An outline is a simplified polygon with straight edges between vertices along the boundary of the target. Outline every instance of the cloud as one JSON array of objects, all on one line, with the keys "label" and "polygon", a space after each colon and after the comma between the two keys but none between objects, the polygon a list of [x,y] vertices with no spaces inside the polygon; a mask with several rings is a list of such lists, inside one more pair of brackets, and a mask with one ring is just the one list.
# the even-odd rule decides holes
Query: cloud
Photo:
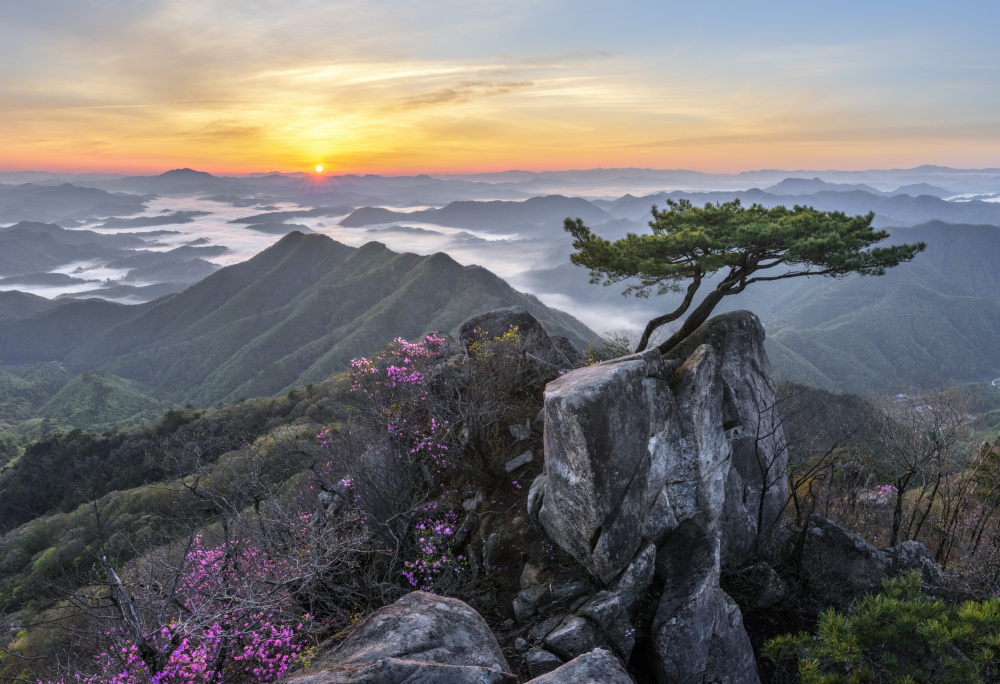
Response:
[{"label": "cloud", "polygon": [[472,81],[460,83],[401,100],[395,107],[408,109],[462,102],[468,102],[472,100],[508,94],[514,91],[535,86],[535,81]]},{"label": "cloud", "polygon": [[357,0],[36,0],[10,4],[0,25],[0,130],[5,168],[79,168],[98,163],[141,172],[193,164],[218,170],[301,169],[321,162],[333,169],[372,171],[670,164],[675,153],[697,164],[699,148],[719,157],[725,145],[764,140],[808,156],[808,140],[881,135],[899,151],[925,144],[919,126],[933,127],[932,138],[980,126],[986,145],[962,133],[963,155],[995,156],[1000,138],[982,122],[994,121],[1000,97],[993,78],[999,65],[990,28],[995,9],[981,8],[974,23],[956,12],[930,20],[915,9],[902,23],[894,11],[868,3],[863,27],[848,12],[807,3],[780,11],[733,0],[714,0],[706,6],[626,0],[613,4],[587,0],[440,0],[433,3]]},{"label": "cloud", "polygon": [[515,57],[514,61],[519,64],[532,67],[543,67],[548,68],[566,66],[575,63],[601,59],[608,59],[613,57],[613,53],[607,50],[597,49],[589,51],[579,50],[562,53],[546,55]]},{"label": "cloud", "polygon": [[244,140],[258,137],[266,131],[266,126],[241,125],[236,119],[219,119],[210,122],[199,130],[179,134],[180,136],[207,142],[227,140]]},{"label": "cloud", "polygon": [[396,225],[384,228],[370,228],[364,232],[373,234],[398,233],[420,235],[445,235],[440,231],[424,228]]}]

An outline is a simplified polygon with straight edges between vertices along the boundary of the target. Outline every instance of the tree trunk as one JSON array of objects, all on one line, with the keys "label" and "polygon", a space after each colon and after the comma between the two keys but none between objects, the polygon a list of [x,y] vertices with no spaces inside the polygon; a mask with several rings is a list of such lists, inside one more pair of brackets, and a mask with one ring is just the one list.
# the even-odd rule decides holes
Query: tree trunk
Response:
[{"label": "tree trunk", "polygon": [[699,288],[701,283],[701,274],[699,270],[696,270],[693,275],[693,281],[688,287],[684,298],[680,306],[673,312],[654,318],[649,321],[635,350],[634,353],[638,353],[646,350],[650,339],[654,332],[662,326],[678,319],[688,310],[695,294]]},{"label": "tree trunk", "polygon": [[667,353],[677,346],[703,324],[710,316],[713,310],[726,295],[737,293],[737,289],[721,289],[721,287],[709,293],[706,297],[691,313],[685,320],[680,329],[666,341],[657,347],[662,355]]}]

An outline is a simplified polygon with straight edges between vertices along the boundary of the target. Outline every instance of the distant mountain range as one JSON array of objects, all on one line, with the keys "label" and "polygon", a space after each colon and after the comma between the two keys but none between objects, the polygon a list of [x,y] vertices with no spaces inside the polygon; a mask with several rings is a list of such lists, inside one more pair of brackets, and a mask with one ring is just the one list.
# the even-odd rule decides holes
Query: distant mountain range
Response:
[{"label": "distant mountain range", "polygon": [[[66,229],[56,225],[24,221],[6,228],[0,228],[0,287],[52,286],[94,283],[91,289],[62,296],[119,299],[133,297],[151,299],[180,290],[216,271],[219,267],[200,258],[225,254],[229,249],[220,245],[196,246],[185,245],[168,251],[145,251],[156,244],[157,232],[133,233],[100,233],[88,230]],[[79,262],[99,262],[113,269],[128,270],[121,281],[103,282],[88,277],[88,271],[78,267],[79,278],[51,270]],[[147,289],[154,282],[155,292]]]},{"label": "distant mountain range", "polygon": [[581,198],[554,196],[535,197],[522,201],[497,201],[479,202],[461,201],[451,202],[443,208],[409,212],[398,212],[382,208],[364,207],[352,213],[339,223],[347,228],[406,221],[433,223],[437,225],[462,228],[493,233],[510,233],[527,228],[531,234],[541,231],[563,235],[563,222],[566,217],[581,218],[590,225],[614,221],[617,217]]},{"label": "distant mountain range", "polygon": [[65,183],[54,187],[29,183],[15,186],[0,186],[0,225],[28,220],[50,223],[68,219],[73,220],[135,215],[145,209],[146,198],[133,194],[110,193],[100,189]]},{"label": "distant mountain range", "polygon": [[0,276],[12,276],[49,270],[69,263],[99,259],[108,259],[129,254],[131,249],[148,246],[147,241],[134,235],[124,234],[104,234],[83,230],[68,230],[55,225],[36,222],[23,221],[15,225],[0,229]]},{"label": "distant mountain range", "polygon": [[431,330],[451,332],[468,316],[497,307],[519,305],[531,311],[550,330],[583,345],[596,334],[569,315],[546,307],[533,297],[516,291],[505,282],[482,267],[463,267],[445,254],[426,256],[393,253],[378,242],[358,248],[347,247],[323,235],[293,232],[251,260],[222,269],[184,291],[146,304],[129,306],[98,300],[72,301],[54,307],[46,300],[9,296],[0,301],[0,356],[8,365],[59,360],[72,374],[100,370],[160,391],[172,399],[205,405],[225,400],[276,394],[343,370],[352,358],[376,352],[398,336],[411,339]]},{"label": "distant mountain range", "polygon": [[1000,346],[995,342],[1000,325],[1000,230],[996,226],[950,225],[937,221],[914,227],[893,229],[891,242],[927,242],[927,249],[912,262],[889,270],[885,276],[865,278],[854,277],[841,280],[799,279],[782,288],[763,288],[743,305],[771,319],[768,328],[768,350],[781,376],[822,388],[863,393],[874,391],[903,391],[959,382],[991,381],[1000,375]]},{"label": "distant mountain range", "polygon": [[[853,214],[876,213],[876,225],[890,228],[895,236],[918,235],[930,245],[926,254],[878,279],[798,280],[748,291],[724,306],[755,310],[766,322],[779,376],[827,388],[865,392],[946,380],[983,380],[1000,371],[1000,356],[987,345],[996,321],[993,291],[984,287],[997,273],[1000,169],[966,170],[927,166],[910,169],[861,172],[792,172],[771,170],[725,175],[641,169],[603,169],[557,172],[510,172],[464,176],[315,176],[307,174],[262,174],[228,178],[184,168],[153,176],[79,178],[88,188],[32,176],[32,184],[0,188],[0,212],[21,208],[66,217],[59,220],[72,230],[34,220],[0,229],[0,285],[68,297],[140,301],[157,299],[207,277],[174,305],[171,299],[126,307],[108,302],[85,302],[66,308],[25,296],[0,297],[0,329],[8,362],[61,360],[74,372],[94,370],[122,376],[173,393],[194,382],[190,397],[203,400],[272,393],[334,367],[309,350],[288,356],[269,330],[310,299],[278,298],[273,305],[226,304],[226,311],[253,311],[256,319],[226,318],[209,306],[199,323],[166,324],[174,307],[216,302],[206,283],[228,282],[211,259],[233,261],[287,233],[315,231],[326,267],[302,259],[299,272],[282,276],[305,292],[330,273],[367,291],[363,295],[328,280],[345,321],[361,320],[361,308],[383,306],[382,295],[403,301],[439,267],[462,283],[470,276],[446,256],[387,255],[368,263],[344,245],[336,257],[323,231],[356,245],[375,238],[400,251],[445,251],[466,263],[483,263],[524,289],[602,329],[635,326],[664,308],[666,300],[623,300],[615,289],[590,286],[586,272],[567,263],[572,241],[561,229],[565,217],[580,218],[609,240],[646,229],[650,207],[682,198],[701,203],[739,200],[768,206],[801,204]],[[340,322],[318,327],[310,320],[316,338],[284,327],[279,335],[332,349],[339,364],[360,348]],[[182,378],[168,379],[203,342],[211,362]],[[251,359],[259,356],[288,369],[257,383]],[[68,264],[89,261],[118,271],[106,282]],[[424,331],[434,317],[428,311],[412,318],[414,335]],[[611,194],[623,186],[641,187],[668,187],[649,194]],[[494,300],[514,301],[516,297],[480,282]],[[398,278],[412,270],[424,274],[410,285]],[[441,318],[444,329],[457,324],[458,313]],[[285,293],[287,286],[276,282],[267,287]],[[561,188],[565,194],[542,194],[546,188]],[[407,306],[394,305],[406,321]],[[60,334],[69,319],[75,329]],[[158,313],[143,314],[154,303]]]},{"label": "distant mountain range", "polygon": [[445,180],[427,175],[407,176],[349,175],[331,176],[300,174],[273,174],[238,177],[222,177],[187,168],[173,170],[154,176],[134,176],[111,179],[82,180],[80,184],[109,191],[166,195],[180,195],[198,193],[226,196],[236,205],[247,195],[265,196],[274,199],[304,199],[314,206],[319,206],[349,203],[358,206],[375,200],[399,206],[412,206],[416,204],[436,204],[459,199],[520,199],[531,197],[529,192],[487,183],[462,180]]},{"label": "distant mountain range", "polygon": [[842,211],[849,214],[864,214],[875,211],[877,226],[910,226],[932,220],[938,220],[953,223],[1000,225],[1000,202],[979,200],[959,201],[947,201],[936,196],[926,194],[915,197],[903,194],[876,194],[863,190],[819,190],[810,194],[779,194],[758,189],[744,191],[696,192],[677,191],[637,197],[626,195],[613,201],[593,200],[592,204],[617,216],[633,220],[648,219],[650,208],[654,204],[663,207],[667,200],[689,199],[696,204],[723,202],[739,199],[746,205],[757,203],[768,207],[779,206],[807,205],[823,211]]},{"label": "distant mountain range", "polygon": [[[97,300],[60,303],[17,292],[0,293],[0,357],[13,364],[60,360],[72,374],[95,370],[126,378],[178,400],[204,403],[285,392],[296,384],[317,381],[344,367],[351,357],[373,352],[396,336],[413,337],[432,329],[450,331],[470,313],[514,303],[528,308],[551,328],[582,344],[594,334],[577,321],[516,290],[483,268],[461,266],[446,255],[395,254],[376,242],[355,250],[321,235],[292,233],[252,260],[218,271],[182,293],[141,305],[128,306]],[[925,241],[929,248],[912,262],[890,270],[886,276],[837,280],[802,278],[757,286],[724,301],[719,311],[746,308],[756,312],[766,324],[768,349],[778,377],[834,391],[870,392],[897,391],[943,383],[988,381],[1000,374],[1000,348],[994,342],[1000,325],[1000,228],[933,223],[893,230],[892,241]],[[530,272],[519,281],[537,291],[556,294],[575,309],[632,311],[638,318],[673,307],[673,296],[645,300],[623,299],[616,289],[590,285],[585,270],[566,263],[552,269]]]},{"label": "distant mountain range", "polygon": [[[523,199],[539,195],[557,194],[611,198],[627,193],[653,193],[663,191],[739,191],[756,187],[768,189],[788,179],[807,182],[814,178],[835,186],[824,190],[858,189],[893,194],[952,196],[963,194],[990,195],[1000,192],[1000,169],[960,169],[928,165],[913,168],[855,171],[765,169],[731,174],[712,174],[680,169],[668,170],[626,168],[553,171],[511,171],[475,174],[423,174],[411,176],[327,175],[276,172],[233,177],[217,176],[190,169],[177,169],[155,176],[116,176],[97,174],[0,173],[0,182],[52,185],[69,182],[79,186],[135,193],[178,194],[207,193],[227,198],[237,206],[252,195],[302,200],[312,206],[340,204],[405,206],[440,205],[459,200]],[[778,194],[812,194],[798,189],[789,193],[780,187]],[[53,220],[46,216],[34,220]]]},{"label": "distant mountain range", "polygon": [[855,184],[833,183],[824,181],[819,178],[806,179],[802,178],[786,178],[775,185],[765,188],[765,192],[776,195],[806,195],[824,191],[847,192],[858,190],[876,195],[885,194],[868,184]]}]

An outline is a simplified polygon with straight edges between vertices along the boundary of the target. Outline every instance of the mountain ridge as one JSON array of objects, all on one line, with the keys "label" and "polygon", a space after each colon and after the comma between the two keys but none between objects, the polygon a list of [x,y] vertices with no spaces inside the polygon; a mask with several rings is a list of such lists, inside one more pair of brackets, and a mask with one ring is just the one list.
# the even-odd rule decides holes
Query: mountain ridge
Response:
[{"label": "mountain ridge", "polygon": [[[519,292],[485,268],[461,265],[442,252],[428,256],[394,252],[374,241],[354,249],[321,234],[292,232],[248,261],[219,270],[184,291],[141,305],[131,306],[86,300],[64,305],[0,326],[0,347],[8,364],[32,361],[62,361],[72,373],[106,372],[164,392],[177,400],[207,404],[249,396],[275,395],[299,384],[321,380],[346,368],[351,358],[376,352],[397,337],[413,338],[433,329],[451,333],[468,317],[485,310],[512,305],[523,306],[557,334],[565,334],[580,345],[597,335],[567,314],[548,308],[535,298]],[[43,345],[43,340],[61,339],[73,329],[76,335],[63,346]]]}]

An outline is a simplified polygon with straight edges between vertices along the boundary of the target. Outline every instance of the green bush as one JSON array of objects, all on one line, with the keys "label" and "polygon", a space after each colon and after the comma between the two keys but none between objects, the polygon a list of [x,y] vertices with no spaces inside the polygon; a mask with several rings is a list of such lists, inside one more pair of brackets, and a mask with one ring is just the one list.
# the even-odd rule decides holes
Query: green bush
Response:
[{"label": "green bush", "polygon": [[831,609],[821,614],[815,635],[804,633],[780,636],[766,643],[762,655],[780,659],[796,658],[802,684],[859,684],[876,683],[909,684],[973,684],[1000,681],[1000,600],[969,601],[957,606],[940,599],[928,598],[921,593],[921,575],[912,570],[905,578],[884,580],[882,594],[865,596],[854,604],[846,616]]}]

